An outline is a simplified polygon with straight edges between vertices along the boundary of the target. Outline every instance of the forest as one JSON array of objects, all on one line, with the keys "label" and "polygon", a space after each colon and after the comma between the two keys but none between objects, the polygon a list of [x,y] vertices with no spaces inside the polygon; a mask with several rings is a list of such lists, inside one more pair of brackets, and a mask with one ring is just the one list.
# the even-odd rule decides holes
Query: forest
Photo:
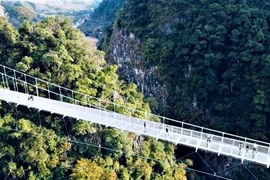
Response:
[{"label": "forest", "polygon": [[[39,22],[24,21],[17,30],[3,18],[0,19],[0,60],[2,64],[53,83],[85,93],[89,95],[148,112],[152,110],[151,104],[156,104],[155,112],[164,116],[234,134],[269,142],[270,112],[270,57],[269,53],[270,31],[270,2],[266,0],[227,0],[136,0],[116,1],[104,0],[101,7],[97,8],[91,18],[101,17],[101,20],[94,21],[88,20],[82,27],[87,34],[102,37],[99,32],[105,33],[102,21],[107,26],[116,17],[112,28],[107,28],[107,35],[99,51],[79,30],[72,28],[71,20],[61,17],[51,17]],[[176,158],[193,150],[154,139],[101,126],[43,112],[39,114],[37,110],[20,107],[16,108],[15,104],[1,102],[0,111],[1,115],[0,128],[0,161],[0,179],[141,179],[212,179],[208,176],[199,176],[193,172],[187,171],[187,167],[200,167],[207,172],[207,167],[198,156],[192,161],[188,159],[180,161]],[[167,108],[158,111],[158,102],[153,99],[153,103],[146,101],[143,94],[138,91],[135,84],[128,84],[120,78],[117,65],[106,64],[106,58],[114,32],[123,30],[131,33],[141,42],[139,50],[142,54],[142,61],[140,65],[156,67],[156,76],[167,89],[166,105],[162,106]],[[239,167],[231,158],[214,156],[207,152],[201,155],[212,163],[213,168],[220,171],[230,167],[236,167],[228,171],[224,171],[227,177],[234,179],[252,179],[251,172],[263,180],[270,177],[269,169],[248,163],[243,164],[251,170]],[[117,108],[118,112],[127,115],[143,116]],[[24,13],[24,9],[17,9],[18,13]],[[66,139],[69,135],[71,140]]]},{"label": "forest", "polygon": [[[220,0],[131,0],[127,0],[117,17],[114,27],[114,31],[126,30],[136,36],[142,43],[141,51],[143,55],[142,60],[145,66],[157,67],[157,77],[166,87],[168,94],[166,101],[167,109],[159,112],[164,115],[187,122],[239,135],[269,142],[270,134],[270,86],[269,82],[270,74],[269,48],[270,34],[270,2],[266,0],[239,1],[235,0],[224,1]],[[269,179],[269,171],[255,166],[253,170],[261,175],[260,179]],[[237,170],[234,179],[248,179],[246,170],[242,171]],[[104,47],[110,47],[110,39]],[[216,166],[223,164],[216,162]]]},{"label": "forest", "polygon": [[[87,122],[44,112],[40,112],[34,109],[20,106],[2,101],[0,108],[0,161],[0,179],[87,179],[91,180],[100,179],[108,180],[121,179],[127,180],[132,179],[180,179],[194,178],[194,174],[186,172],[185,168],[192,165],[192,161],[188,160],[179,161],[174,157],[175,145],[157,140],[149,137],[145,137],[111,128],[107,128],[96,124],[91,124]],[[25,20],[17,30],[4,18],[0,18],[0,44],[1,64],[11,67],[28,74],[92,96],[116,102],[123,105],[145,111],[150,112],[149,104],[145,102],[143,94],[137,91],[135,84],[128,84],[118,78],[116,65],[107,65],[104,57],[105,53],[96,49],[94,45],[78,30],[73,28],[71,20],[64,17],[50,17],[40,22],[34,23]],[[117,112],[128,115],[133,115],[132,112],[126,112],[120,107]],[[136,117],[143,116],[136,113]]]},{"label": "forest", "polygon": [[[269,12],[270,4],[267,0],[239,1],[216,1],[212,0],[202,1],[187,0],[181,1],[171,0],[167,1],[161,0],[155,1],[133,0],[125,4],[123,10],[119,13],[115,28],[126,28],[131,32],[135,33],[137,37],[143,40],[144,44],[142,49],[144,63],[157,65],[161,80],[166,84],[168,92],[167,104],[169,103],[168,113],[173,117],[179,117],[183,120],[243,136],[264,140],[268,140],[270,136],[268,129],[270,121],[270,85],[268,80],[270,76],[269,46]],[[188,117],[192,113],[195,117]]]}]

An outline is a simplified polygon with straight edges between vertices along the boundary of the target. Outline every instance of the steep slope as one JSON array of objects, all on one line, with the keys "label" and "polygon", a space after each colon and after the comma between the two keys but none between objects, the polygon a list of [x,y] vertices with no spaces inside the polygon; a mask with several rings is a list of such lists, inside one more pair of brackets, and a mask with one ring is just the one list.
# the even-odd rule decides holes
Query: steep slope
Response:
[{"label": "steep slope", "polygon": [[[158,77],[167,88],[169,96],[166,102],[170,103],[173,115],[181,116],[185,113],[190,114],[199,113],[196,121],[227,131],[231,132],[231,125],[235,126],[235,133],[255,136],[256,132],[263,132],[266,136],[270,135],[265,128],[269,119],[269,85],[267,81],[269,69],[268,64],[268,53],[269,15],[267,11],[269,7],[266,1],[254,1],[247,3],[233,1],[229,3],[225,2],[208,1],[192,3],[192,1],[187,0],[179,2],[171,1],[144,2],[143,0],[137,0],[126,3],[117,20],[109,51],[109,57],[113,62],[122,63],[129,58],[118,58],[119,53],[113,56],[117,52],[115,48],[121,46],[121,41],[116,41],[119,31],[127,41],[127,39],[134,39],[139,42],[139,47],[134,42],[134,46],[129,48],[135,50],[139,55],[136,61],[145,64],[142,66],[157,66]],[[124,65],[120,68],[129,68]],[[116,47],[115,42],[119,42]]]},{"label": "steep slope", "polygon": [[[268,141],[270,137],[269,127],[270,117],[270,90],[269,77],[270,67],[269,54],[270,16],[269,12],[270,8],[269,2],[265,0],[243,1],[228,1],[214,0],[202,1],[184,0],[180,1],[170,0],[166,1],[162,0],[128,0],[120,12],[115,24],[111,37],[107,43],[108,51],[107,55],[110,62],[119,64],[119,70],[123,78],[140,85],[144,82],[140,89],[149,96],[153,95],[158,102],[162,102],[161,94],[165,94],[167,109],[163,110],[168,115],[178,119],[195,123],[199,125],[207,126],[224,131]],[[262,172],[261,180],[267,177],[265,170],[256,167],[253,171]],[[235,174],[236,179],[247,179],[246,172]],[[159,86],[165,88],[165,93],[159,93]],[[150,81],[145,81],[148,77],[156,81]]]},{"label": "steep slope", "polygon": [[161,83],[157,76],[158,75],[157,66],[153,64],[148,64],[143,61],[144,53],[144,46],[142,41],[136,35],[131,32],[127,32],[125,28],[116,28],[112,33],[110,38],[107,43],[111,44],[107,47],[103,43],[103,47],[106,47],[107,51],[106,57],[110,64],[116,64],[119,66],[119,70],[118,70],[120,77],[128,82],[136,83],[139,89],[147,98],[147,99],[151,104],[152,109],[155,113],[158,110],[163,112],[166,107],[166,100],[167,92],[165,88],[165,85]]},{"label": "steep slope", "polygon": [[94,11],[85,21],[79,28],[81,30],[88,36],[94,37],[100,40],[104,37],[107,29],[110,28],[116,16],[116,14],[120,9],[123,5],[126,0],[103,0],[99,5]]}]

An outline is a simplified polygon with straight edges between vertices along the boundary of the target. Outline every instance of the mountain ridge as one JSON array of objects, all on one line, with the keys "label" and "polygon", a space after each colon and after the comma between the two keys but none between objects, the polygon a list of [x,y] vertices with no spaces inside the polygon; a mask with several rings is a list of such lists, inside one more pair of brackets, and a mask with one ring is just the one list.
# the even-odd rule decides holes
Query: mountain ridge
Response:
[{"label": "mountain ridge", "polygon": [[79,21],[81,17],[86,15],[92,13],[101,1],[102,0],[81,0],[77,1],[71,0],[63,0],[55,1],[47,0],[43,1],[31,0],[16,1],[6,0],[2,0],[0,3],[2,10],[2,12],[0,8],[0,12],[1,13],[10,19],[9,20],[15,27],[19,27],[21,23],[22,23],[24,19],[29,19],[35,22],[39,21],[49,16],[58,15],[63,15],[71,18],[74,22]]}]

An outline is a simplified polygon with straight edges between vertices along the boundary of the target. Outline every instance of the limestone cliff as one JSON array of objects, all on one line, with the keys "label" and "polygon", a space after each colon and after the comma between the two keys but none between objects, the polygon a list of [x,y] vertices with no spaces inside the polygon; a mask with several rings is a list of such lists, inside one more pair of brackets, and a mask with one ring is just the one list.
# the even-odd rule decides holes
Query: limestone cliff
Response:
[{"label": "limestone cliff", "polygon": [[[156,66],[151,66],[142,61],[143,53],[144,43],[132,33],[128,33],[125,29],[114,28],[108,50],[107,56],[109,63],[113,64],[117,64],[119,67],[119,76],[130,83],[135,83],[140,91],[147,97],[152,100],[157,101],[159,105],[159,109],[164,108],[165,104],[166,95],[167,95],[166,91],[165,86],[161,84],[157,77],[158,77],[158,70]],[[155,106],[154,111],[156,107]]]}]

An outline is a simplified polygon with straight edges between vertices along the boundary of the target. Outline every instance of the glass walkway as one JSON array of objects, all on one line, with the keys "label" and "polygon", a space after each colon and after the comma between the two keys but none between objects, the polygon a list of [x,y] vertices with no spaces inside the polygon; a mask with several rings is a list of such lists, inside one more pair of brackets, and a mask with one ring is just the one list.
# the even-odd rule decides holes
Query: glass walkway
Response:
[{"label": "glass walkway", "polygon": [[[270,163],[270,143],[259,141],[252,139],[210,129],[156,115],[122,106],[117,104],[83,94],[45,81],[12,69],[0,64],[0,100],[15,103],[19,105],[35,108],[39,110],[83,120],[115,128],[126,131],[153,137],[162,140],[195,148],[197,150],[199,149],[222,155],[233,157],[241,160],[259,164],[269,167]],[[131,112],[136,112],[146,117],[141,119],[120,114],[113,111],[120,106]],[[151,118],[159,119],[159,122],[150,121]],[[110,108],[111,110],[104,109],[105,106]]]}]

